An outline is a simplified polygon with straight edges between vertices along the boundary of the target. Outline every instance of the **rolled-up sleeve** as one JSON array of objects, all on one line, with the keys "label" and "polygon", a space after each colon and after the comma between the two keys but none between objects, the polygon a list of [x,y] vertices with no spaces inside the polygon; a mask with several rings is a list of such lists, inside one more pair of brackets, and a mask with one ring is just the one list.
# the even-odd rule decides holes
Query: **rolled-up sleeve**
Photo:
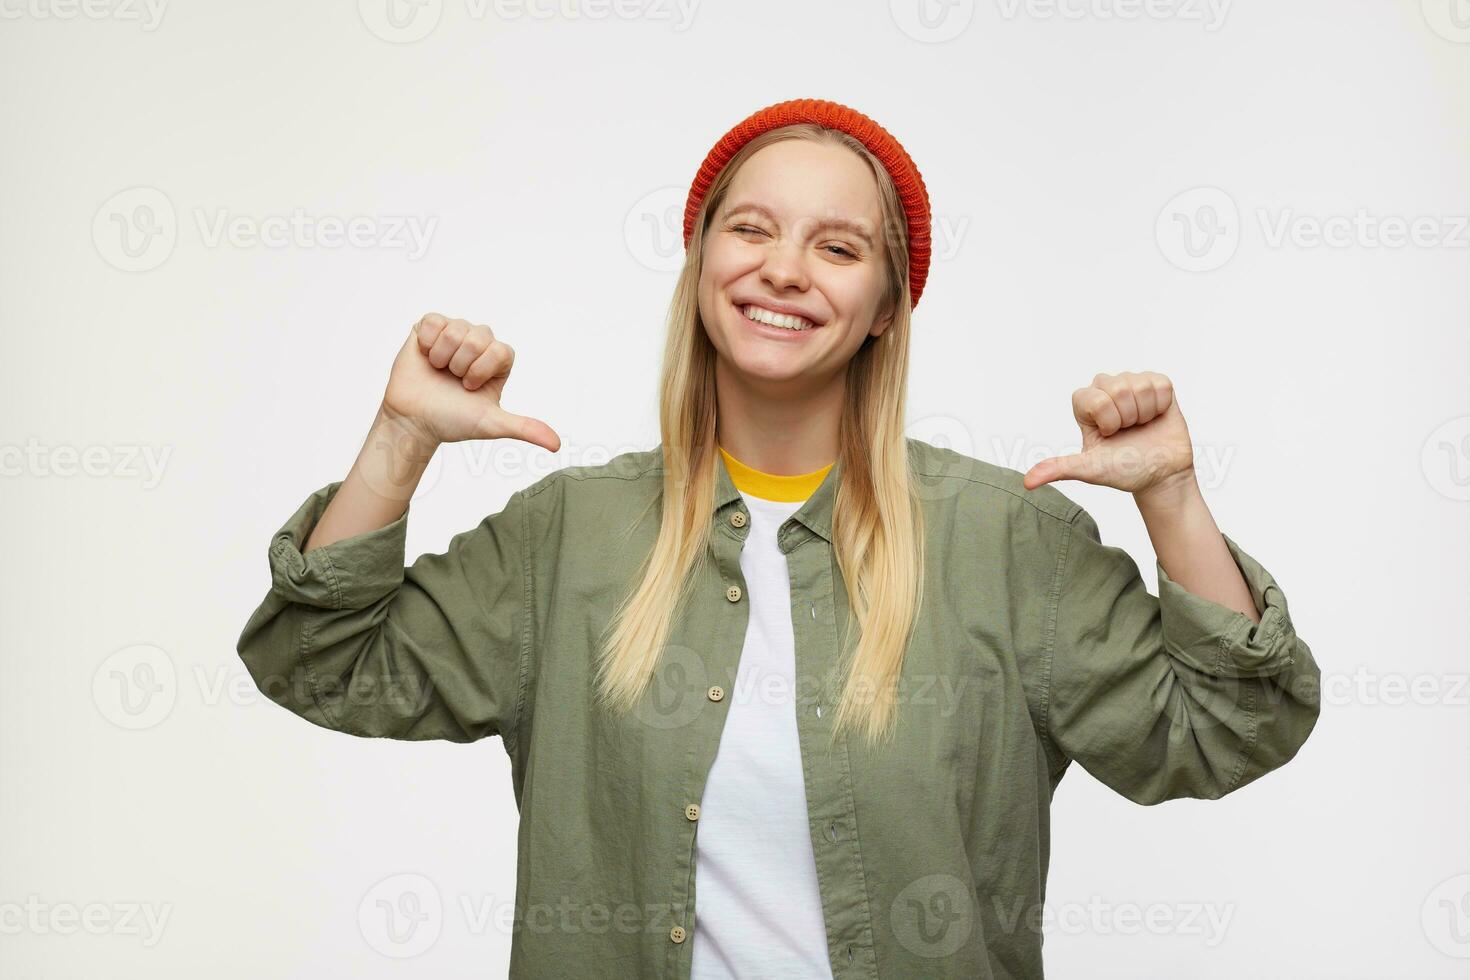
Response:
[{"label": "rolled-up sleeve", "polygon": [[1146,805],[1177,798],[1218,798],[1285,764],[1298,752],[1315,725],[1320,709],[1320,670],[1308,646],[1295,632],[1283,591],[1268,571],[1227,535],[1222,535],[1251,592],[1260,621],[1193,594],[1171,579],[1157,561],[1159,596],[1150,595],[1134,560],[1121,548],[1102,544],[1094,518],[1079,508],[1062,533],[1050,602],[1046,734],[1063,754],[1128,799]]},{"label": "rolled-up sleeve", "polygon": [[408,513],[383,527],[304,552],[300,551],[341,484],[337,481],[313,493],[271,539],[268,556],[272,587],[243,628],[236,649],[258,687],[269,699],[318,726],[362,737],[468,742],[499,733],[511,750],[524,701],[527,660],[531,648],[525,502],[522,492],[513,494],[504,509],[452,538],[446,553],[421,555],[410,567],[404,564]]}]

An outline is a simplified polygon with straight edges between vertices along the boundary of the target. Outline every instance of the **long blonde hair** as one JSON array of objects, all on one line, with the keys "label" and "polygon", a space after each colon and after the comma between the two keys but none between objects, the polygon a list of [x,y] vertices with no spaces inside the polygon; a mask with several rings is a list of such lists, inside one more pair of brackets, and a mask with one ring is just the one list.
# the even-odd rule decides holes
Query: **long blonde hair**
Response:
[{"label": "long blonde hair", "polygon": [[[704,232],[742,164],[760,148],[780,140],[798,138],[846,146],[868,163],[879,186],[884,225],[881,238],[888,274],[886,299],[894,314],[891,323],[878,337],[868,336],[847,365],[845,406],[839,428],[840,481],[834,497],[832,539],[838,566],[849,594],[849,616],[843,631],[841,663],[847,670],[831,735],[856,727],[874,744],[890,737],[897,718],[899,672],[918,615],[923,588],[923,519],[910,472],[904,424],[911,319],[906,222],[896,188],[884,167],[859,141],[844,132],[804,123],[767,131],[746,143],[717,177],[702,203],[670,307],[660,386],[660,420],[663,443],[662,515],[657,539],[643,566],[641,579],[619,606],[605,634],[597,674],[598,699],[604,707],[621,712],[631,709],[652,681],[675,614],[692,591],[698,561],[708,546],[717,480],[715,350],[700,319],[698,299]],[[855,625],[859,642],[847,650]]]}]

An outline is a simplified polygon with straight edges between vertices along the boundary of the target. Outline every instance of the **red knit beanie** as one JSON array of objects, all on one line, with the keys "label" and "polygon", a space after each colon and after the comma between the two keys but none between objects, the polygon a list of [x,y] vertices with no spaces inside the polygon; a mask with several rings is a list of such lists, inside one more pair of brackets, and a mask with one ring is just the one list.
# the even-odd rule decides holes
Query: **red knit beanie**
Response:
[{"label": "red knit beanie", "polygon": [[684,215],[684,242],[687,250],[692,237],[696,215],[706,194],[719,173],[743,145],[759,134],[788,125],[809,122],[848,133],[859,140],[884,166],[895,184],[906,218],[910,269],[909,282],[912,306],[916,306],[925,284],[931,253],[930,225],[931,221],[927,190],[917,167],[899,142],[871,118],[844,105],[821,99],[796,99],[775,104],[757,111],[735,126],[720,139],[706,157],[691,186]]}]

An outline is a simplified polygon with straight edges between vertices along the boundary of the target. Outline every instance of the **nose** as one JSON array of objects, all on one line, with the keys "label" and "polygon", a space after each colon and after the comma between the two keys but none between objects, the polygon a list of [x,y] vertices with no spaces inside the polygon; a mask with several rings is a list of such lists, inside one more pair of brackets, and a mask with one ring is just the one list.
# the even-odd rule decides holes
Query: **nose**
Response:
[{"label": "nose", "polygon": [[805,256],[801,244],[793,240],[787,240],[771,245],[768,249],[761,270],[761,277],[776,291],[783,291],[789,287],[795,287],[805,291],[809,286],[809,280],[805,265]]}]

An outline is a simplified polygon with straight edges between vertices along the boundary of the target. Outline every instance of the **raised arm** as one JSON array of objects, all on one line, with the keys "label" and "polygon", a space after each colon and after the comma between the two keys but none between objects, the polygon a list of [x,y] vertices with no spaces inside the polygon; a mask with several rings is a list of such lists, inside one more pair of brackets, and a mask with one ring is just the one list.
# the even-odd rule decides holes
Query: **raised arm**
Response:
[{"label": "raised arm", "polygon": [[1025,474],[1024,485],[1032,489],[1059,479],[1076,479],[1133,493],[1155,547],[1160,596],[1150,595],[1133,560],[1122,549],[1102,544],[1095,520],[1079,506],[1071,510],[1057,542],[1045,622],[1040,723],[1053,745],[1121,794],[1144,805],[1180,797],[1216,798],[1240,787],[1291,760],[1314,727],[1320,708],[1320,671],[1308,646],[1296,635],[1282,590],[1269,573],[1216,526],[1194,478],[1192,444],[1171,381],[1160,373],[1147,371],[1096,375],[1091,384],[1073,392],[1072,407],[1084,440],[1081,453],[1043,460]]},{"label": "raised arm", "polygon": [[273,585],[243,629],[236,648],[260,690],[274,701],[315,724],[357,736],[468,741],[499,733],[513,747],[531,647],[526,498],[517,491],[502,510],[453,538],[446,553],[427,555],[404,567],[408,502],[440,442],[499,437],[521,438],[554,450],[560,441],[545,423],[503,411],[498,400],[514,354],[488,330],[431,314],[417,323],[396,359],[382,406],[347,478],[314,492],[271,539],[268,556]]},{"label": "raised arm", "polygon": [[1187,591],[1158,563],[1159,597],[1150,594],[1134,561],[1123,549],[1102,544],[1094,518],[1080,508],[1061,535],[1048,618],[1055,625],[1045,646],[1048,668],[1044,723],[1047,734],[1061,752],[1125,797],[1145,805],[1177,798],[1219,798],[1290,761],[1313,730],[1320,710],[1320,668],[1289,617],[1285,594],[1271,574],[1227,536],[1221,536],[1255,603],[1255,617]]}]

